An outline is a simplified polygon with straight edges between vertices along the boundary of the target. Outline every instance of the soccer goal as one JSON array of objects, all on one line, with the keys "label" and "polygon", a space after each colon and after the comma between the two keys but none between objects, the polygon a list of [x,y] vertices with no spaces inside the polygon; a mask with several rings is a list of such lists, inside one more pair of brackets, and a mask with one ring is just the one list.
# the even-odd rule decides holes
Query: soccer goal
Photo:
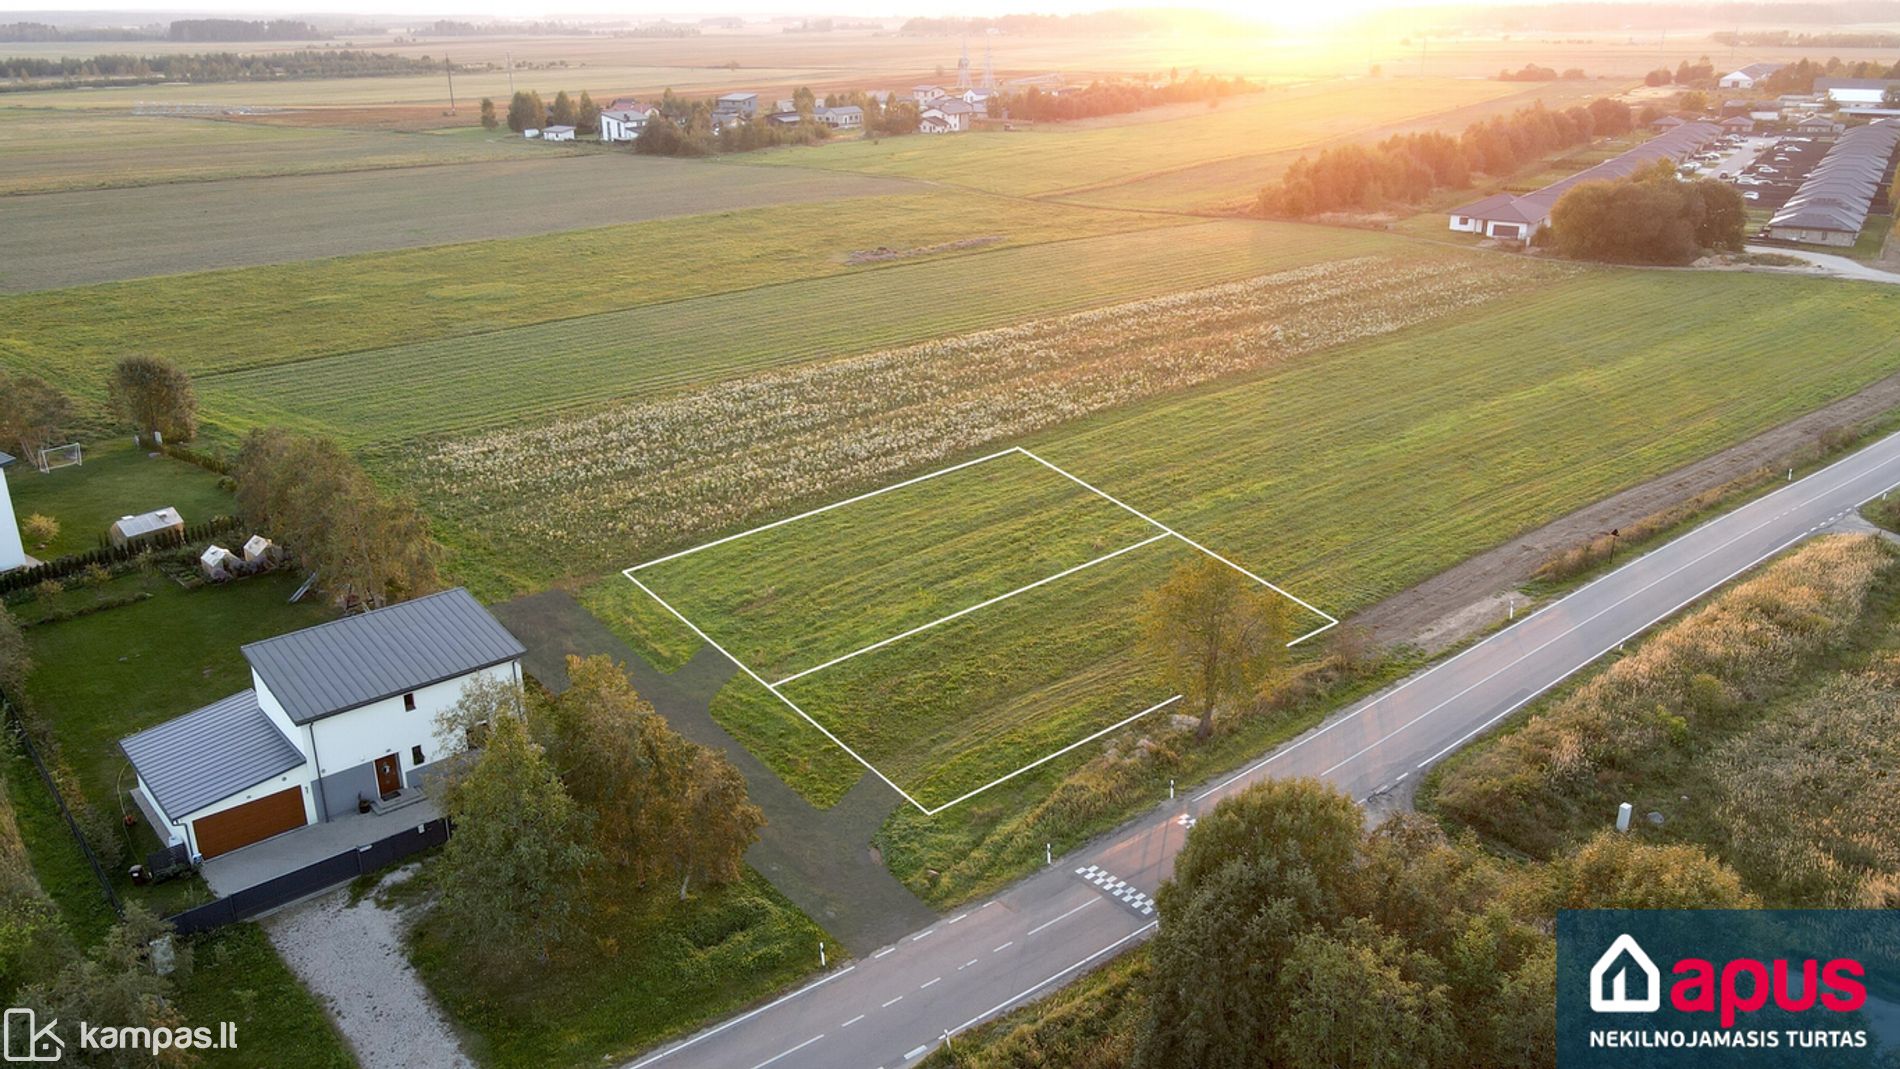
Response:
[{"label": "soccer goal", "polygon": [[36,459],[36,467],[43,473],[48,473],[55,469],[82,464],[82,446],[76,442],[45,448],[38,451]]}]

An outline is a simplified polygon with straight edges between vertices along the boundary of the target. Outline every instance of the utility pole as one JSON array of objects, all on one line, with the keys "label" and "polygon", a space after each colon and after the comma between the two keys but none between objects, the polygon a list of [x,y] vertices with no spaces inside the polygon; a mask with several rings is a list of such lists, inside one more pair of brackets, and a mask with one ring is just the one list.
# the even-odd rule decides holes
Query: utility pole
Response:
[{"label": "utility pole", "polygon": [[513,74],[512,56],[511,52],[505,52],[505,61],[508,73],[509,93],[511,100],[515,92]]},{"label": "utility pole", "polygon": [[452,62],[445,54],[445,69],[447,76],[450,105],[449,114],[453,115],[457,112],[453,84],[453,71]]}]

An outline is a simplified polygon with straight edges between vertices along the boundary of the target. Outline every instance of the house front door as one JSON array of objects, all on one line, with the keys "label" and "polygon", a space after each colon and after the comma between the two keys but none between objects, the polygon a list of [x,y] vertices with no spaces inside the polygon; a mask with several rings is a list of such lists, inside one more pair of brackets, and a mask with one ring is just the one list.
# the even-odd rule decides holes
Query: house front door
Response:
[{"label": "house front door", "polygon": [[393,753],[375,760],[374,765],[378,791],[381,799],[387,800],[400,792],[401,784],[399,756]]}]

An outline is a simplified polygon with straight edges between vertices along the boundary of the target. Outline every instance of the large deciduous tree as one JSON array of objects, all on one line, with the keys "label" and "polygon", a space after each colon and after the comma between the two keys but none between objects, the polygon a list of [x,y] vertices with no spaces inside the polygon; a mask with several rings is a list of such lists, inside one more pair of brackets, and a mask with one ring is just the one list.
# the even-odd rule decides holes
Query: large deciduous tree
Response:
[{"label": "large deciduous tree", "polygon": [[137,355],[123,358],[115,365],[108,383],[108,396],[116,412],[142,439],[158,432],[166,441],[187,442],[196,435],[197,398],[190,376],[171,361],[157,357]]},{"label": "large deciduous tree", "polygon": [[0,370],[0,444],[24,458],[31,458],[44,448],[60,443],[73,412],[71,401],[65,394],[36,375]]},{"label": "large deciduous tree", "polygon": [[1283,668],[1289,624],[1286,602],[1218,561],[1203,557],[1181,565],[1147,599],[1142,612],[1143,644],[1161,665],[1163,675],[1199,716],[1197,736],[1204,739],[1212,733],[1216,712],[1222,705],[1249,700]]},{"label": "large deciduous tree", "polygon": [[234,470],[240,515],[282,541],[302,566],[319,573],[323,586],[340,600],[376,607],[432,591],[441,585],[436,564],[441,549],[429,533],[425,518],[409,503],[384,496],[364,472],[331,438],[296,435],[275,428],[251,432],[242,443]]},{"label": "large deciduous tree", "polygon": [[548,123],[547,109],[537,91],[516,91],[511,99],[507,114],[507,124],[510,130],[516,133],[521,133],[529,129],[543,129]]},{"label": "large deciduous tree", "polygon": [[572,932],[582,913],[580,874],[594,861],[585,818],[521,717],[503,716],[492,723],[479,755],[452,765],[446,776],[441,803],[455,830],[438,857],[436,874],[443,892],[439,907],[466,930],[483,934],[469,943],[476,954],[500,965],[517,964],[530,957],[545,964],[557,944]]}]

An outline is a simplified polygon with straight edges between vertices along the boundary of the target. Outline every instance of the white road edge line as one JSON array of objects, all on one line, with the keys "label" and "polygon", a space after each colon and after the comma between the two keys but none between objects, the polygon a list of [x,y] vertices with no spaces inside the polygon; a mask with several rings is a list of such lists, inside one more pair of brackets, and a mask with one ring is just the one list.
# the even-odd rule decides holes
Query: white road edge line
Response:
[{"label": "white road edge line", "polygon": [[855,970],[856,965],[850,965],[755,1009],[698,1034],[684,1041],[629,1065],[625,1069],[641,1069],[688,1048],[699,1042],[811,991]]},{"label": "white road edge line", "polygon": [[949,1030],[948,1034],[955,1035],[1001,1012],[1069,974],[1086,966],[1091,962],[1115,950],[1124,944],[1157,928],[1158,921],[1151,922],[1051,975],[1047,978]]},{"label": "white road edge line", "polygon": [[876,952],[872,955],[872,959],[875,960],[894,952],[897,948],[894,946],[888,946]]},{"label": "white road edge line", "polygon": [[925,1044],[919,1046],[908,1052],[904,1056],[905,1060],[908,1061],[915,1058],[929,1050],[929,1044]]}]

